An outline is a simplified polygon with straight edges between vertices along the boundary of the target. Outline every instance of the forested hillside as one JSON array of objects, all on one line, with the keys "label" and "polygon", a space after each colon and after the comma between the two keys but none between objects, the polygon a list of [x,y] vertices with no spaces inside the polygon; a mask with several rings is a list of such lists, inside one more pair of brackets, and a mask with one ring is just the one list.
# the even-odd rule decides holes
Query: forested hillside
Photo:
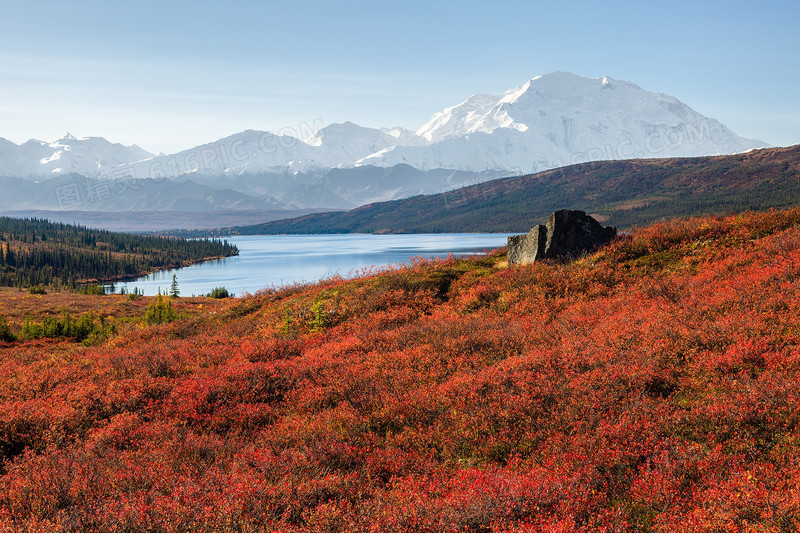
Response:
[{"label": "forested hillside", "polygon": [[449,192],[363,206],[347,212],[330,212],[224,230],[218,234],[364,233],[493,232],[526,232],[533,226],[545,220],[550,213],[559,209],[577,209],[592,214],[602,222],[623,229],[673,218],[715,213],[722,214],[745,210],[784,209],[800,204],[800,146],[758,150],[729,156],[593,162],[565,167],[533,175],[494,180]]},{"label": "forested hillside", "polygon": [[0,217],[0,286],[15,286],[57,285],[72,288],[82,283],[128,279],[143,275],[158,269],[180,267],[206,259],[230,256],[238,253],[236,247],[219,240],[191,240],[163,237],[145,237],[132,234],[118,233],[33,219],[20,219]]},{"label": "forested hillside", "polygon": [[[800,209],[673,221],[622,235],[598,252],[571,263],[544,262],[506,267],[502,250],[484,257],[417,262],[350,280],[335,278],[211,304],[179,302],[189,315],[162,326],[130,320],[124,333],[86,348],[74,341],[38,339],[0,343],[0,530],[19,531],[795,531],[800,530]],[[145,301],[130,301],[129,317],[142,317]],[[9,322],[12,333],[20,330],[19,313]]]}]

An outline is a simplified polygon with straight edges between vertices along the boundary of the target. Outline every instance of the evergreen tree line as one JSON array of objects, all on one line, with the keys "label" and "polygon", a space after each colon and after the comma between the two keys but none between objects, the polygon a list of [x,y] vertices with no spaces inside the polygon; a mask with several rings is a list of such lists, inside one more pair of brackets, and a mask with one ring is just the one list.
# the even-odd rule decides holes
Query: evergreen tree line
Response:
[{"label": "evergreen tree line", "polygon": [[238,255],[238,249],[226,241],[203,239],[195,240],[119,233],[34,219],[18,219],[0,216],[0,285],[24,287],[52,285],[73,288],[88,280],[109,280],[141,275],[160,268],[172,268],[209,258]]}]

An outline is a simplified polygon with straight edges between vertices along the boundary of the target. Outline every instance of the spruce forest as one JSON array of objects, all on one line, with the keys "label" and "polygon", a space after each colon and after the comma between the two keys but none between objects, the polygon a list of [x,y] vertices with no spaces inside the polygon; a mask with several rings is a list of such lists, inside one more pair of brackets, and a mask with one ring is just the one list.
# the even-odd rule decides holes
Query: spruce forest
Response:
[{"label": "spruce forest", "polygon": [[18,219],[0,216],[0,286],[22,287],[51,286],[73,289],[88,283],[132,279],[159,269],[182,267],[199,261],[238,254],[236,247],[224,241],[203,239],[190,240],[119,233],[33,219]]}]

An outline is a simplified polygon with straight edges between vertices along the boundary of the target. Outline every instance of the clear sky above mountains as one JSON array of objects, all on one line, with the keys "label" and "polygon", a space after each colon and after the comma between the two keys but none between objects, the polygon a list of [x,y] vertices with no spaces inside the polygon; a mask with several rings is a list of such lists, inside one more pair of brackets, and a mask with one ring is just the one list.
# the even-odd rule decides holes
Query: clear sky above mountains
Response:
[{"label": "clear sky above mountains", "polygon": [[717,119],[740,135],[779,145],[800,144],[800,42],[795,35],[800,19],[800,5],[792,2],[669,2],[562,2],[549,5],[531,1],[481,2],[293,2],[260,2],[2,2],[0,26],[0,136],[18,143],[30,138],[51,139],[69,131],[78,136],[98,135],[117,142],[136,143],[148,150],[170,152],[194,146],[248,128],[276,131],[349,120],[365,126],[401,126],[416,129],[443,107],[454,105],[475,93],[498,94],[538,74],[564,70],[591,77],[606,75],[638,83],[642,88],[675,96],[701,113]]}]

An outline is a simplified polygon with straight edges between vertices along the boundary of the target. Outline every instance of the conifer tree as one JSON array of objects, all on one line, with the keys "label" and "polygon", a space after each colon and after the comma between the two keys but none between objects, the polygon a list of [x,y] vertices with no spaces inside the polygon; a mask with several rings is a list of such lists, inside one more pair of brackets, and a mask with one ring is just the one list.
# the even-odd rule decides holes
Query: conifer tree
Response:
[{"label": "conifer tree", "polygon": [[173,274],[171,288],[170,287],[170,292],[169,294],[171,298],[177,298],[180,296],[180,292],[178,287],[177,276],[176,274]]}]

